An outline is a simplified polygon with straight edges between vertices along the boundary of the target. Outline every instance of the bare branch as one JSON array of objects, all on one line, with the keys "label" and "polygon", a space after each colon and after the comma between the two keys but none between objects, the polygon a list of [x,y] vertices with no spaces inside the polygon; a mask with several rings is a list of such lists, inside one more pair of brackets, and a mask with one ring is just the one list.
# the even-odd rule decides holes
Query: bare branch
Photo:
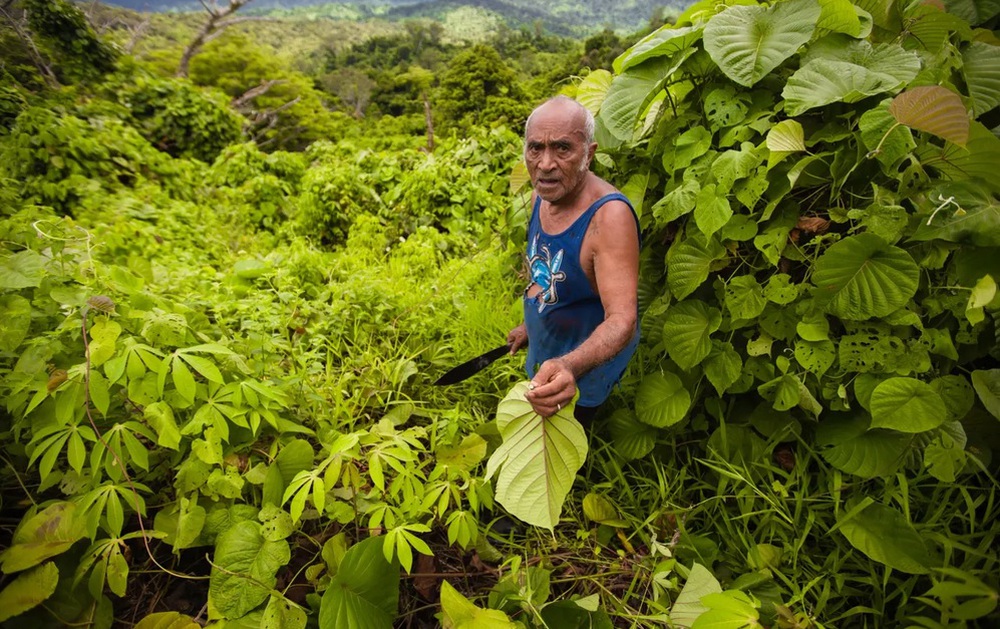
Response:
[{"label": "bare branch", "polygon": [[214,0],[211,7],[202,0],[202,4],[209,13],[209,17],[191,42],[183,52],[176,76],[181,77],[187,77],[191,58],[198,53],[204,44],[217,36],[218,31],[236,22],[232,20],[224,20],[251,0],[231,0],[226,8],[219,9]]},{"label": "bare branch", "polygon": [[43,76],[49,86],[53,88],[59,88],[60,84],[55,74],[38,49],[30,35],[22,28],[21,24],[8,13],[5,6],[0,11],[3,16],[11,25],[18,36],[26,46],[33,61]]},{"label": "bare branch", "polygon": [[262,95],[269,91],[272,87],[286,82],[286,80],[277,79],[275,80],[268,80],[263,82],[259,85],[249,89],[245,93],[238,97],[234,98],[231,102],[231,106],[237,109],[241,108],[257,97]]},{"label": "bare branch", "polygon": [[133,28],[130,29],[131,35],[129,40],[125,47],[126,53],[131,54],[138,42],[148,29],[151,22],[151,16],[147,15],[142,21]]}]

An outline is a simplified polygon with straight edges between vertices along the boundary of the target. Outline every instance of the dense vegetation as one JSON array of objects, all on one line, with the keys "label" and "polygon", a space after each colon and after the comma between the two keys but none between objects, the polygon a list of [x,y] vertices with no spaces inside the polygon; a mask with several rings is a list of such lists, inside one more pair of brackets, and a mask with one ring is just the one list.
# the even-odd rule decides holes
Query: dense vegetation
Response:
[{"label": "dense vegetation", "polygon": [[[987,1],[899,5],[885,0],[697,3],[671,24],[625,41],[609,31],[575,43],[534,31],[505,29],[486,42],[459,44],[425,21],[294,59],[234,26],[193,54],[187,78],[174,76],[199,23],[194,16],[125,53],[135,22],[92,9],[101,36],[78,7],[63,0],[19,0],[4,9],[0,40],[0,392],[0,621],[4,626],[303,627],[965,627],[998,623],[998,497],[1000,186],[993,172],[1000,161],[1000,7]],[[526,219],[519,133],[530,107],[560,89],[595,112],[601,149],[595,167],[635,201],[643,228],[641,349],[590,435],[564,413],[544,422],[524,409],[521,367],[511,358],[453,388],[430,385],[446,369],[497,344],[519,319],[520,260]],[[516,481],[526,479],[547,498],[545,508],[526,503]],[[544,431],[557,423],[568,441],[555,444]],[[529,449],[509,438],[523,428]]]}]

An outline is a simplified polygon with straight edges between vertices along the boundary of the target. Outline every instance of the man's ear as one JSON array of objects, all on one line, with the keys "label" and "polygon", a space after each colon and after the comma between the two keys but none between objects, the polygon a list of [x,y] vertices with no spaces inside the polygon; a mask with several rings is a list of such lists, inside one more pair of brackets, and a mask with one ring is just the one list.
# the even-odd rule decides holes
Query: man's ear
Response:
[{"label": "man's ear", "polygon": [[592,163],[595,156],[598,145],[596,142],[591,142],[588,147],[588,164]]}]

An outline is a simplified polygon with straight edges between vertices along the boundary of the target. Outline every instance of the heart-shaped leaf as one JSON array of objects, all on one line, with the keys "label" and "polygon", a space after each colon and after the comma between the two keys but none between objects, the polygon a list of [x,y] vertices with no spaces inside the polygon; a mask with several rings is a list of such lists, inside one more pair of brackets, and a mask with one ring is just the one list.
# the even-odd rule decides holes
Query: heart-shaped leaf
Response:
[{"label": "heart-shaped leaf", "polygon": [[631,410],[622,408],[615,411],[611,416],[609,422],[609,429],[616,452],[626,459],[633,460],[642,458],[651,452],[655,445],[657,432],[655,428],[637,420]]},{"label": "heart-shaped leaf", "polygon": [[690,408],[691,402],[690,395],[679,378],[673,372],[647,374],[643,379],[636,394],[636,414],[640,421],[648,425],[661,428],[673,425],[682,420]]},{"label": "heart-shaped leaf", "polygon": [[551,529],[558,523],[562,505],[587,454],[587,439],[583,428],[573,417],[574,404],[568,405],[551,417],[544,418],[534,411],[525,397],[529,385],[527,381],[516,384],[500,404],[497,411],[497,426],[504,442],[490,457],[487,464],[486,479],[492,478],[499,471],[495,492],[496,500],[516,517],[527,523]]},{"label": "heart-shaped leaf", "polygon": [[973,372],[971,377],[973,386],[980,400],[988,411],[995,417],[1000,419],[1000,369],[994,369],[990,370],[978,370]]},{"label": "heart-shaped leaf", "polygon": [[799,47],[808,42],[814,31],[821,12],[817,0],[791,0],[766,7],[760,5],[746,6],[732,6],[712,18],[705,27],[704,38],[705,49],[723,72],[732,80],[747,87],[752,86],[790,57],[796,53]]},{"label": "heart-shaped leaf", "polygon": [[388,562],[383,555],[383,537],[370,537],[350,547],[344,555],[333,578],[322,599],[318,618],[320,629],[337,629],[348,627],[355,629],[392,629],[398,606],[400,573],[398,564]]},{"label": "heart-shaped leaf", "polygon": [[814,292],[818,302],[827,312],[847,320],[862,320],[885,316],[903,307],[915,293],[918,285],[919,269],[910,255],[902,249],[888,244],[878,236],[864,233],[843,240],[831,246],[816,262],[812,282],[819,288]]},{"label": "heart-shaped leaf", "polygon": [[929,384],[912,378],[900,378],[887,379],[876,386],[871,395],[870,408],[872,415],[871,428],[887,428],[907,433],[923,432],[939,426],[949,418],[944,402]]},{"label": "heart-shaped leaf", "polygon": [[911,128],[927,132],[963,147],[967,144],[969,137],[970,122],[966,108],[957,94],[941,86],[921,86],[906,90],[895,97],[889,107],[889,111],[898,122]]},{"label": "heart-shaped leaf", "polygon": [[838,523],[840,530],[852,545],[873,560],[905,573],[912,574],[925,574],[929,572],[929,552],[922,538],[902,514],[887,506],[879,504],[871,504],[855,515],[849,511]]}]

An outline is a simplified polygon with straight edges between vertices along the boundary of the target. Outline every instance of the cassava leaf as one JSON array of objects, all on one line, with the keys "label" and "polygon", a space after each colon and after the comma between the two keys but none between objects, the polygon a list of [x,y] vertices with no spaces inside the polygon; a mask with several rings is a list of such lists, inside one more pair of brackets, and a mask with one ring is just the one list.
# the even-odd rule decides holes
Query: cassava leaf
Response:
[{"label": "cassava leaf", "polygon": [[495,497],[511,514],[527,523],[552,529],[558,521],[564,501],[587,454],[587,440],[583,428],[573,417],[574,404],[569,404],[551,417],[544,418],[535,412],[525,397],[530,383],[522,382],[514,386],[497,408],[497,425],[504,442],[488,459],[486,478],[491,478],[499,472],[496,484]]}]

